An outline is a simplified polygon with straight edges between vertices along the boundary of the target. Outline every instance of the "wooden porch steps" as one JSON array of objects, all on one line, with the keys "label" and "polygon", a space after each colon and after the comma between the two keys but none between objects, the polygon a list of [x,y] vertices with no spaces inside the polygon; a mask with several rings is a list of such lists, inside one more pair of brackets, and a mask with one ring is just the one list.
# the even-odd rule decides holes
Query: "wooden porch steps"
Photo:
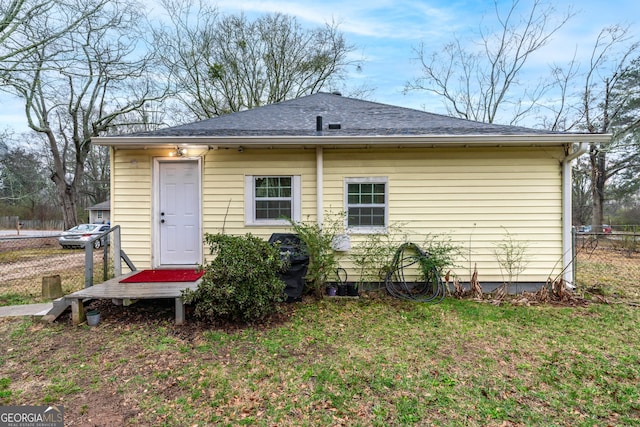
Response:
[{"label": "wooden porch steps", "polygon": [[[164,282],[142,283],[119,283],[123,279],[140,272],[133,271],[126,274],[99,284],[77,291],[63,297],[64,302],[60,304],[60,308],[56,309],[56,305],[45,317],[54,320],[70,305],[72,310],[72,320],[74,324],[79,324],[85,321],[86,317],[83,301],[90,299],[134,300],[149,299],[162,299],[169,298],[175,300],[175,318],[176,324],[185,324],[184,304],[182,298],[182,291],[186,289],[196,290],[202,278],[192,282]],[[63,304],[64,308],[59,311]]]},{"label": "wooden porch steps", "polygon": [[51,323],[55,321],[71,304],[69,300],[67,300],[63,297],[57,299],[53,301],[53,305],[52,309],[47,312],[47,314],[43,316],[42,320],[46,322]]}]

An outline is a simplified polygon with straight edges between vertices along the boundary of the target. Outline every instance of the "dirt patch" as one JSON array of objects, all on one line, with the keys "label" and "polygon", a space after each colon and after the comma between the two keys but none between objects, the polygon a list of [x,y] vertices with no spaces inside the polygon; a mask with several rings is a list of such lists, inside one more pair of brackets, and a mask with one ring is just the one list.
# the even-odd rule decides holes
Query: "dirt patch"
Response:
[{"label": "dirt patch", "polygon": [[[14,262],[3,264],[1,269],[3,277],[3,281],[8,281],[23,278],[28,271],[29,275],[43,276],[58,272],[62,264],[68,269],[83,267],[85,262],[85,253],[71,252],[69,254],[55,255],[51,255],[44,257],[35,257],[31,259],[24,259]],[[94,258],[99,255],[94,254]]]},{"label": "dirt patch", "polygon": [[[132,324],[144,324],[162,322],[169,322],[173,324],[175,317],[175,304],[173,299],[148,299],[140,300],[129,306],[115,304],[110,300],[94,300],[85,306],[87,310],[94,309],[99,310],[101,314],[100,327],[126,326]],[[173,325],[171,333],[184,339],[189,340],[207,330],[215,329],[227,332],[239,331],[245,329],[246,325],[220,320],[213,322],[200,321],[193,312],[193,306],[185,305],[185,312],[187,323],[183,325]],[[280,325],[288,320],[295,310],[295,304],[282,304],[277,313],[270,318],[249,326],[261,330],[266,330]],[[57,321],[72,325],[71,314],[69,309]]]},{"label": "dirt patch", "polygon": [[79,394],[74,397],[72,405],[65,405],[65,426],[102,427],[122,426],[128,425],[129,421],[136,418],[139,414],[139,410],[133,400],[128,402],[114,391],[95,392],[91,391]]}]

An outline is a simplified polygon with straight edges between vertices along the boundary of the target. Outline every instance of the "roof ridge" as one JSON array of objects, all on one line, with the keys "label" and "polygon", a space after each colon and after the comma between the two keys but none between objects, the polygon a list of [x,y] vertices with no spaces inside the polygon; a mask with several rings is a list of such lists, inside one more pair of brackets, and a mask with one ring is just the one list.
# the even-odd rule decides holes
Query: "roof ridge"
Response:
[{"label": "roof ridge", "polygon": [[[316,118],[320,116],[324,118],[323,132],[329,132],[334,135],[350,136],[397,135],[419,135],[524,134],[553,134],[562,133],[511,125],[480,122],[426,111],[408,107],[386,104],[376,101],[354,98],[331,92],[318,91],[314,93],[224,115],[149,132],[137,133],[127,136],[187,136],[191,135],[208,136],[276,136],[283,135],[312,136],[316,134]],[[339,125],[328,129],[328,124]]]}]

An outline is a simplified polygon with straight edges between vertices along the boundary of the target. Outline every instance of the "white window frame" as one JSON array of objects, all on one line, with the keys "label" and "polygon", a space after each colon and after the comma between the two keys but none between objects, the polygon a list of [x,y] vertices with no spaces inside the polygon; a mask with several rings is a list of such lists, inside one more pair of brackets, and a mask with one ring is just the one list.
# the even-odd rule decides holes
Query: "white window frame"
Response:
[{"label": "white window frame", "polygon": [[[389,205],[389,185],[387,177],[349,177],[344,179],[344,209],[346,213],[345,218],[345,228],[349,233],[356,234],[380,234],[387,233]],[[384,226],[349,226],[349,209],[350,205],[348,199],[348,188],[349,184],[363,184],[363,183],[367,184],[371,183],[376,184],[385,184],[384,220]],[[373,204],[371,205],[357,205],[360,206],[380,206],[380,204]]]},{"label": "white window frame", "polygon": [[295,222],[301,222],[301,176],[297,175],[284,175],[267,174],[263,175],[245,175],[245,225],[250,226],[255,226],[290,225],[289,221],[285,219],[256,219],[255,212],[256,203],[255,188],[255,179],[269,177],[284,177],[291,178],[292,186],[291,202],[292,214],[291,219]]}]

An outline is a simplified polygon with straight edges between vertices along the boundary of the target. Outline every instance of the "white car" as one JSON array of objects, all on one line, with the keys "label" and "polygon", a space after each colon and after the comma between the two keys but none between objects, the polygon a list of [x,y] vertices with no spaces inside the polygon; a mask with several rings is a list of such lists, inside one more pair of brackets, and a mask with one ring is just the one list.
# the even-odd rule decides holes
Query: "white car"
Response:
[{"label": "white car", "polygon": [[[84,248],[87,242],[94,237],[110,229],[110,225],[106,224],[80,224],[62,233],[58,240],[60,244],[63,248]],[[108,239],[106,235],[93,241],[93,246],[96,250],[106,243],[108,244]]]}]

